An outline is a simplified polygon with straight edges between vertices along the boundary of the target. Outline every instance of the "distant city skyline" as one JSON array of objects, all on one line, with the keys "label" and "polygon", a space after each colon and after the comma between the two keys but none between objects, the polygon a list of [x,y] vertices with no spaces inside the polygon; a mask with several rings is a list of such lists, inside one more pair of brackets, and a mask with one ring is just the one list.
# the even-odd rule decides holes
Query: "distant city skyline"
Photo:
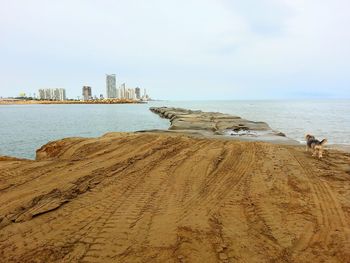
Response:
[{"label": "distant city skyline", "polygon": [[133,88],[127,87],[125,82],[119,86],[121,87],[116,87],[116,74],[106,74],[106,95],[100,94],[99,96],[93,93],[91,86],[85,85],[82,87],[82,91],[81,96],[77,96],[76,98],[66,96],[66,90],[63,88],[53,88],[39,89],[37,95],[34,92],[33,95],[23,92],[22,92],[16,96],[11,97],[18,97],[31,98],[45,100],[58,100],[60,101],[68,99],[76,99],[86,101],[94,99],[117,99],[140,100],[149,100],[150,98],[146,92],[145,88],[142,96],[140,87]]},{"label": "distant city skyline", "polygon": [[[82,87],[81,96],[72,97],[66,94],[66,90],[63,88],[44,88],[38,89],[38,93],[27,93],[27,91],[22,91],[18,94],[13,96],[6,96],[9,97],[21,97],[38,99],[45,100],[58,100],[75,99],[87,101],[93,99],[105,99],[103,98],[112,99],[119,99],[142,100],[147,100],[151,99],[144,88],[143,95],[141,95],[141,89],[138,87],[132,88],[126,86],[126,83],[122,83],[118,88],[116,85],[116,74],[105,74],[106,78],[105,97],[103,94],[93,93],[91,86],[85,85]],[[2,97],[0,94],[0,98]]]},{"label": "distant city skyline", "polygon": [[[0,97],[16,96],[22,92],[33,94],[42,88],[59,87],[65,88],[68,96],[74,98],[81,96],[81,87],[86,83],[93,88],[93,94],[106,94],[104,73],[117,72],[117,79],[126,81],[129,86],[151,89],[153,98],[174,100],[243,99],[269,99],[350,98],[350,21],[350,2],[346,0],[308,0],[253,0],[249,1],[227,0],[195,0],[163,1],[159,0],[141,1],[115,1],[103,0],[99,1],[67,0],[55,1],[36,0],[31,1],[15,0],[2,2],[0,13]],[[115,84],[120,86],[124,81]]]}]

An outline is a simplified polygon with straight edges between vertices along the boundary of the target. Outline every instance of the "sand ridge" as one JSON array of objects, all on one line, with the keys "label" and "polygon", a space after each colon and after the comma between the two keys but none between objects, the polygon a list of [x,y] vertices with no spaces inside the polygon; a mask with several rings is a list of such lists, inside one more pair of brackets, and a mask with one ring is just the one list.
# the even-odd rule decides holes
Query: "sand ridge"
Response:
[{"label": "sand ridge", "polygon": [[69,138],[49,143],[37,151],[37,161],[0,157],[0,262],[350,262],[350,154],[334,150],[327,151],[323,160],[314,159],[303,147],[279,145],[259,142],[246,142],[196,138],[186,135],[150,133],[111,133],[99,138]]}]

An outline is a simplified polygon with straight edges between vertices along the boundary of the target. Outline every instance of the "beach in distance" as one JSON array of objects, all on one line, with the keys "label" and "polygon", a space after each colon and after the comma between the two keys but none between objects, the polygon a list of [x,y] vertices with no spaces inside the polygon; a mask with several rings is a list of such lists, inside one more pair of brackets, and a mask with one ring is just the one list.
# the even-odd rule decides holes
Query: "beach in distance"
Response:
[{"label": "beach in distance", "polygon": [[49,104],[53,105],[60,104],[126,104],[131,103],[129,104],[140,103],[146,103],[146,102],[139,100],[117,99],[94,99],[83,101],[85,100],[41,100],[35,99],[37,100],[23,99],[0,99],[0,105],[21,105],[42,104]]},{"label": "beach in distance", "polygon": [[[187,103],[160,102],[144,105],[35,105],[25,106],[21,105],[1,107],[0,111],[8,111],[12,118],[23,111],[38,114],[39,120],[23,124],[19,119],[12,127],[26,125],[27,131],[41,123],[45,128],[57,118],[56,126],[49,128],[54,135],[66,129],[77,134],[45,143],[36,149],[34,158],[26,159],[0,155],[0,262],[69,262],[311,262],[346,262],[350,257],[350,153],[332,149],[326,149],[321,159],[313,155],[295,138],[258,119],[267,103],[275,112],[276,119],[293,119],[290,112],[281,112],[278,102],[244,102],[252,115],[256,114],[254,120],[243,118],[237,114],[222,113],[214,109],[231,105],[231,110],[242,107],[242,102],[230,102],[218,104],[207,104],[206,111],[199,110],[195,103],[190,109],[178,107]],[[291,102],[297,115],[311,122],[300,129],[311,126],[313,118],[301,112],[307,105]],[[128,129],[136,131],[103,132],[109,126],[119,122],[129,125]],[[65,123],[69,115],[79,117],[74,129]],[[342,101],[331,107],[340,111],[350,102]],[[325,120],[332,122],[331,116],[319,119],[316,113],[314,125]],[[91,126],[105,135],[92,137]],[[79,134],[78,130],[88,127],[91,133]],[[324,101],[310,107],[328,106]],[[319,126],[314,130],[322,134],[323,128]],[[24,139],[26,130],[22,128]]]}]

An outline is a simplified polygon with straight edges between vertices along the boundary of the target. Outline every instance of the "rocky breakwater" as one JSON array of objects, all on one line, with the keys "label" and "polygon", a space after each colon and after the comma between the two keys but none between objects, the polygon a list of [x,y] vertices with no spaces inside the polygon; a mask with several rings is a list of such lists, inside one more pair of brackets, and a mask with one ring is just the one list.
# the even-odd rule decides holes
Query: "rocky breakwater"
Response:
[{"label": "rocky breakwater", "polygon": [[237,138],[245,140],[250,140],[273,141],[291,143],[297,143],[297,142],[285,136],[285,134],[281,132],[273,130],[267,123],[258,121],[252,121],[244,119],[238,116],[216,112],[205,112],[198,110],[192,110],[180,108],[164,107],[151,107],[150,110],[163,118],[169,119],[171,124],[168,130],[176,132],[195,133],[207,136],[225,136],[225,138]]}]

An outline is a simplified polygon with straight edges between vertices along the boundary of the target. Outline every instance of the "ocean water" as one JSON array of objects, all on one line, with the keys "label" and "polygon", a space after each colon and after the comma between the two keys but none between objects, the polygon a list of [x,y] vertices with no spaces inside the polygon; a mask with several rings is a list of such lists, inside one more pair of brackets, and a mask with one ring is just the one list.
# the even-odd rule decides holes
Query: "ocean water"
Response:
[{"label": "ocean water", "polygon": [[156,106],[181,107],[206,111],[215,111],[237,115],[250,120],[267,122],[273,129],[284,132],[290,138],[303,141],[305,133],[311,133],[320,138],[328,138],[330,144],[341,144],[350,145],[350,100],[340,100],[286,101],[154,101],[147,104],[84,105],[0,105],[0,155],[4,155],[35,159],[35,150],[50,141],[68,137],[96,137],[112,131],[132,131],[152,129],[168,129],[169,121],[161,118],[149,111],[149,107]]}]

